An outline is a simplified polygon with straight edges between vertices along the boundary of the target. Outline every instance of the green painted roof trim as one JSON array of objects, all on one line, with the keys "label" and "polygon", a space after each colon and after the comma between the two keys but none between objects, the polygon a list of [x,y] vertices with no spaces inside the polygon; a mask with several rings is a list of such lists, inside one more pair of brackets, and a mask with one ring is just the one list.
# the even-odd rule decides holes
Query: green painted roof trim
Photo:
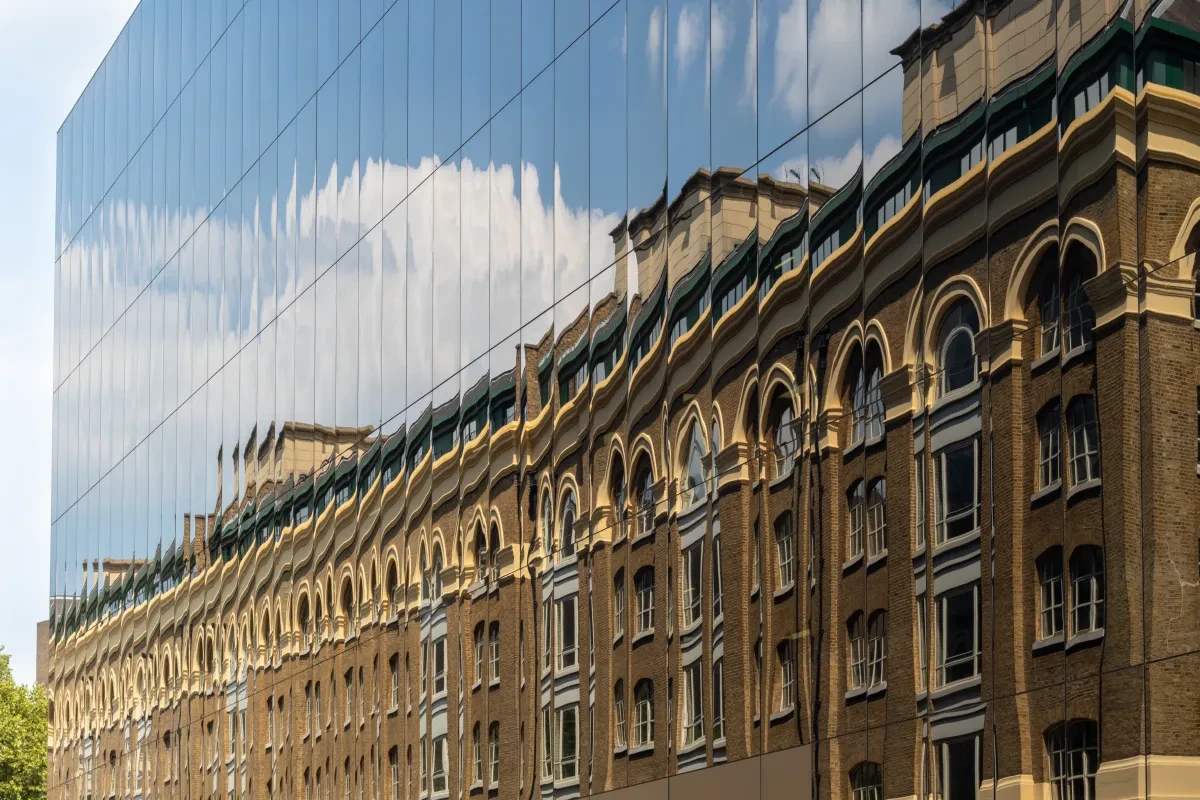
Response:
[{"label": "green painted roof trim", "polygon": [[[1066,89],[1076,75],[1086,67],[1092,66],[1095,58],[1112,44],[1116,38],[1122,34],[1132,36],[1133,32],[1132,23],[1123,17],[1118,17],[1100,33],[1076,52],[1058,78],[1057,86],[1060,97],[1066,94]],[[1130,44],[1132,54],[1133,43]]]},{"label": "green painted roof trim", "polygon": [[623,331],[627,315],[627,307],[624,303],[620,303],[616,312],[603,322],[593,338],[592,352],[594,356],[607,353],[610,344],[615,344],[614,340],[618,332]]},{"label": "green painted roof trim", "polygon": [[807,203],[803,208],[781,222],[777,227],[772,236],[762,248],[760,262],[764,264],[770,264],[777,252],[785,248],[789,250],[802,239],[808,227],[809,220]]},{"label": "green painted roof trim", "polygon": [[991,99],[988,105],[988,120],[1002,116],[1015,106],[1020,104],[1031,94],[1043,89],[1052,90],[1055,70],[1055,60],[1050,56],[1036,72],[1018,81],[1011,83],[1003,90]]},{"label": "green painted roof trim", "polygon": [[981,100],[974,103],[971,111],[959,118],[951,124],[931,134],[924,146],[927,162],[935,160],[939,150],[952,145],[972,127],[983,120],[987,105]]},{"label": "green painted roof trim", "polygon": [[902,173],[914,166],[910,161],[919,161],[920,147],[920,135],[918,131],[910,135],[909,139],[898,153],[891,158],[876,174],[868,183],[864,192],[864,206],[869,207],[873,204],[887,201],[885,200],[896,193],[891,185],[894,179],[900,179]]},{"label": "green painted roof trim", "polygon": [[650,292],[647,302],[640,308],[631,328],[630,342],[637,342],[640,335],[653,319],[657,319],[662,311],[661,304],[665,293],[666,279],[666,272],[664,271],[654,289]]},{"label": "green painted roof trim", "polygon": [[814,240],[820,241],[826,232],[839,228],[843,221],[843,216],[845,212],[853,213],[862,187],[862,167],[861,162],[853,178],[837,191],[813,216],[811,223]]},{"label": "green painted roof trim", "polygon": [[[715,289],[719,290],[723,281],[730,275],[741,274],[739,270],[747,268],[757,262],[753,257],[756,251],[757,243],[757,230],[752,230],[718,266],[712,275],[712,284]],[[789,224],[789,220],[785,220],[781,225]]]},{"label": "green painted roof trim", "polygon": [[668,303],[668,317],[673,319],[680,309],[687,306],[690,299],[698,292],[708,285],[708,279],[710,275],[711,257],[711,245],[696,265],[681,280],[672,291]]},{"label": "green painted roof trim", "polygon": [[515,394],[515,390],[516,382],[514,372],[512,371],[494,380],[490,386],[490,398],[495,399],[509,393]]}]

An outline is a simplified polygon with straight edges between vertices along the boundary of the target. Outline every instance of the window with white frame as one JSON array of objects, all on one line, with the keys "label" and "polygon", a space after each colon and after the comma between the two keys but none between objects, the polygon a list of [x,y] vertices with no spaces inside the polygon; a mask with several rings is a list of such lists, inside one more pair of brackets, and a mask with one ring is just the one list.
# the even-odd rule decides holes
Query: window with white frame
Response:
[{"label": "window with white frame", "polygon": [[492,786],[498,784],[500,763],[500,747],[499,722],[493,722],[489,727],[489,782]]},{"label": "window with white frame", "polygon": [[1068,352],[1084,347],[1092,342],[1094,321],[1092,311],[1085,291],[1083,287],[1083,277],[1077,273],[1069,281],[1067,287],[1066,304],[1068,328],[1066,334],[1066,343]]},{"label": "window with white frame", "polygon": [[915,456],[914,463],[915,497],[914,504],[914,549],[918,550],[926,545],[926,461],[924,452],[920,452]]},{"label": "window with white frame", "polygon": [[702,555],[702,543],[697,543],[684,551],[682,555],[681,588],[681,610],[683,627],[687,628],[700,621],[701,617]]},{"label": "window with white frame", "polygon": [[1060,441],[1060,408],[1058,402],[1054,401],[1046,406],[1038,415],[1037,419],[1039,440],[1038,469],[1040,488],[1046,488],[1061,480]]},{"label": "window with white frame", "polygon": [[446,766],[448,762],[448,738],[443,735],[435,738],[433,746],[432,788],[434,795],[447,792],[447,779]]},{"label": "window with white frame", "polygon": [[556,780],[566,780],[578,778],[578,706],[569,706],[557,710],[558,750],[558,756]]},{"label": "window with white frame", "polygon": [[1077,485],[1100,477],[1100,466],[1098,452],[1098,430],[1094,398],[1088,394],[1074,399],[1068,408],[1068,421],[1070,436],[1070,460],[1072,485]]},{"label": "window with white frame", "polygon": [[754,646],[754,671],[753,700],[754,718],[759,719],[761,712],[761,700],[763,689],[763,682],[762,653],[763,646],[761,633]]},{"label": "window with white frame", "polygon": [[[552,634],[553,626],[552,599],[547,596],[543,601],[542,615],[543,625],[543,671],[548,671],[551,667],[552,651]],[[482,675],[482,671],[478,674]]]},{"label": "window with white frame", "polygon": [[654,596],[654,568],[646,566],[639,570],[635,576],[635,583],[637,602],[636,634],[653,630]]},{"label": "window with white frame", "polygon": [[434,695],[438,696],[446,693],[446,641],[444,636],[435,640],[433,648],[434,670]]},{"label": "window with white frame", "polygon": [[575,554],[575,536],[576,508],[574,494],[568,491],[563,507],[560,542],[559,553],[561,557],[568,557]]},{"label": "window with white frame", "polygon": [[389,666],[391,681],[391,709],[398,709],[399,705],[400,693],[399,654],[393,654],[389,660]]},{"label": "window with white frame", "polygon": [[713,664],[712,675],[713,706],[712,711],[713,718],[712,727],[714,742],[719,742],[725,738],[724,726],[723,677],[723,659],[718,657]]},{"label": "window with white frame", "polygon": [[886,479],[878,478],[869,487],[866,518],[868,557],[873,557],[883,554],[886,550]]},{"label": "window with white frame", "polygon": [[684,494],[686,504],[693,504],[701,502],[705,499],[705,492],[706,480],[704,462],[704,447],[698,424],[693,421],[689,435],[688,456],[685,479]]},{"label": "window with white frame", "polygon": [[970,385],[976,378],[975,337],[979,328],[978,316],[973,305],[965,298],[955,304],[943,320],[939,337],[940,369],[942,394],[947,394]]},{"label": "window with white frame", "polygon": [[713,584],[712,590],[713,594],[712,612],[714,621],[721,619],[722,615],[722,604],[723,600],[722,591],[721,538],[717,535],[713,540],[713,574],[712,578]]},{"label": "window with white frame", "polygon": [[614,690],[614,742],[616,747],[621,748],[626,746],[625,691],[623,681],[618,678]]},{"label": "window with white frame", "polygon": [[791,514],[786,512],[775,521],[775,537],[777,548],[779,589],[783,589],[792,585],[794,579],[793,544],[793,530]]},{"label": "window with white frame", "polygon": [[866,685],[866,636],[864,620],[862,612],[856,612],[850,619],[847,625],[848,639],[848,688],[852,690],[864,689]]},{"label": "window with white frame", "polygon": [[982,758],[979,735],[974,735],[935,743],[936,766],[935,777],[935,796],[947,800],[975,800],[981,782]]},{"label": "window with white frame", "polygon": [[887,676],[887,637],[886,612],[881,610],[874,613],[870,618],[868,624],[867,675],[868,687],[874,687],[886,684]]},{"label": "window with white frame", "polygon": [[1040,588],[1039,607],[1039,638],[1045,639],[1063,632],[1064,594],[1062,549],[1055,545],[1041,555],[1037,562],[1037,568]]},{"label": "window with white frame", "polygon": [[637,514],[637,536],[649,535],[654,530],[655,505],[653,486],[653,477],[648,466],[643,468],[641,476],[639,500],[639,506]]},{"label": "window with white frame", "polygon": [[1058,282],[1056,276],[1046,280],[1039,298],[1039,310],[1041,319],[1039,332],[1040,350],[1042,356],[1059,351],[1059,334],[1060,298]]},{"label": "window with white frame", "polygon": [[865,437],[867,409],[867,403],[865,377],[864,371],[860,366],[855,372],[855,383],[851,401],[851,428],[850,445],[855,445],[863,441]]},{"label": "window with white frame", "polygon": [[490,677],[492,682],[498,682],[500,679],[500,624],[497,622],[493,622],[490,627],[489,643],[490,653]]},{"label": "window with white frame", "polygon": [[542,740],[543,744],[543,779],[552,779],[554,772],[553,739],[554,733],[552,725],[551,707],[547,706],[543,708],[543,718],[542,722],[543,732]]},{"label": "window with white frame", "polygon": [[974,532],[978,527],[978,501],[979,495],[978,456],[979,442],[978,438],[943,449],[935,457],[936,501],[936,525],[938,544]]},{"label": "window with white frame", "polygon": [[883,796],[882,789],[882,770],[879,764],[870,762],[858,764],[850,773],[853,796],[853,800],[882,800]]},{"label": "window with white frame", "polygon": [[422,793],[428,792],[428,782],[429,764],[428,743],[426,737],[422,736],[420,739],[420,789]]},{"label": "window with white frame", "polygon": [[847,555],[851,559],[862,555],[864,548],[864,532],[866,499],[865,482],[861,480],[855,482],[849,491],[847,499],[848,504],[849,524],[848,529],[849,535]]},{"label": "window with white frame", "polygon": [[398,748],[393,746],[388,753],[390,781],[390,800],[400,800],[401,793],[400,784],[400,772]]},{"label": "window with white frame", "polygon": [[720,450],[721,442],[721,431],[719,421],[715,416],[712,421],[711,429],[710,448],[711,459],[710,478],[711,483],[710,490],[713,494],[715,501],[718,482],[717,457]]},{"label": "window with white frame", "polygon": [[752,557],[753,561],[751,593],[758,592],[761,582],[761,546],[758,520],[756,519],[754,523],[753,548]]},{"label": "window with white frame", "polygon": [[937,688],[978,676],[980,661],[980,638],[978,586],[972,585],[945,593],[937,601],[938,630],[937,643]]},{"label": "window with white frame", "polygon": [[654,740],[654,729],[653,682],[647,679],[642,679],[635,687],[634,746],[641,746],[652,745]]},{"label": "window with white frame", "polygon": [[614,628],[614,638],[623,634],[624,630],[625,607],[626,603],[625,596],[625,583],[623,570],[618,570],[614,580],[613,598]]},{"label": "window with white frame", "polygon": [[683,669],[683,697],[684,705],[682,717],[682,746],[686,747],[694,744],[704,739],[703,714],[703,693],[701,669],[701,662],[697,660]]},{"label": "window with white frame", "polygon": [[918,684],[918,691],[926,691],[928,687],[928,671],[929,663],[928,640],[928,616],[927,597],[924,593],[916,597],[917,642]]},{"label": "window with white frame", "polygon": [[1096,796],[1096,774],[1098,767],[1098,726],[1095,721],[1086,719],[1073,719],[1053,726],[1045,733],[1045,743],[1049,764],[1049,778],[1056,800],[1093,800]]},{"label": "window with white frame", "polygon": [[[883,402],[881,385],[882,377],[882,368],[876,363],[869,365],[866,394],[866,439],[873,440],[882,437],[884,430],[885,407]],[[874,349],[872,349],[873,360],[877,359]]]},{"label": "window with white frame", "polygon": [[786,640],[777,645],[777,655],[779,671],[779,699],[778,712],[787,712],[793,709],[795,701],[795,681],[796,675],[792,644],[790,640]]},{"label": "window with white frame", "polygon": [[557,662],[557,668],[561,670],[576,666],[577,660],[577,598],[575,594],[556,600],[555,607],[556,620]]},{"label": "window with white frame", "polygon": [[1071,557],[1070,567],[1071,577],[1071,636],[1084,632],[1103,630],[1105,625],[1105,586],[1103,554],[1099,547],[1089,545],[1076,548]]},{"label": "window with white frame", "polygon": [[786,399],[782,401],[775,423],[775,463],[776,477],[788,476],[792,473],[796,451],[795,431],[793,427],[794,413],[790,400]]}]

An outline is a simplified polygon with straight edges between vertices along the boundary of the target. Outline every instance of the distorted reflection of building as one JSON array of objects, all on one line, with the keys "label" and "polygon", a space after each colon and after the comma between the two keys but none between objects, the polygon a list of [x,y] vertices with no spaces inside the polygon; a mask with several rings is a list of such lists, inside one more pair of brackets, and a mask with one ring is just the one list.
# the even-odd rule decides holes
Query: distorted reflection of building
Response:
[{"label": "distorted reflection of building", "polygon": [[[192,463],[136,462],[134,487],[93,503],[82,491],[54,529],[75,568],[54,591],[49,648],[51,797],[564,798],[606,794],[852,798],[1111,798],[1200,796],[1200,685],[1196,507],[1200,493],[1200,291],[1193,265],[1200,223],[1200,2],[965,1],[896,46],[895,148],[877,164],[860,155],[827,186],[827,166],[702,165],[606,230],[612,279],[591,282],[586,305],[559,304],[553,325],[526,328],[490,353],[490,369],[420,394],[396,422],[320,416],[322,391],[337,399],[403,308],[350,316],[349,370],[274,378],[291,347],[260,344],[235,377],[201,395],[215,412],[183,418],[171,435],[191,442]],[[211,315],[198,270],[166,314]],[[225,282],[258,239],[224,248]],[[316,296],[317,314],[334,313],[337,340],[347,318],[333,297]],[[57,408],[59,417],[86,414],[88,386]],[[353,277],[356,297],[371,297],[365,256]]]}]

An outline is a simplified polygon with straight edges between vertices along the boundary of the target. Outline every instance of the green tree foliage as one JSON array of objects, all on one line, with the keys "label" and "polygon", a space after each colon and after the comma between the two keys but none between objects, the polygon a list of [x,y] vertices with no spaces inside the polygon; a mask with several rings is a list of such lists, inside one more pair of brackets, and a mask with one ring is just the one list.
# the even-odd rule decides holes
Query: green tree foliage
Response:
[{"label": "green tree foliage", "polygon": [[0,800],[29,800],[46,797],[47,745],[47,701],[42,687],[27,687],[16,683],[10,667],[10,657],[0,647]]}]

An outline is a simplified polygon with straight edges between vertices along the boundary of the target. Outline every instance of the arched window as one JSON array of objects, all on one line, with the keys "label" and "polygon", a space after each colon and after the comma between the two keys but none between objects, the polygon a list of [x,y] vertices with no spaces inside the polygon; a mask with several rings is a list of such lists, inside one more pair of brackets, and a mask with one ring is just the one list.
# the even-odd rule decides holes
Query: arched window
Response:
[{"label": "arched window", "polygon": [[345,622],[345,631],[346,635],[352,634],[356,628],[356,614],[354,608],[354,601],[353,588],[351,579],[348,576],[343,582],[341,602],[341,609]]},{"label": "arched window", "polygon": [[626,487],[624,465],[619,453],[614,452],[612,464],[610,468],[610,488],[613,506],[613,514],[618,527],[618,539],[624,539],[628,533],[628,512],[627,505],[628,501]]},{"label": "arched window", "polygon": [[637,536],[649,535],[654,530],[655,503],[653,487],[653,474],[647,457],[643,457],[639,474],[638,486],[639,494],[639,505],[637,519]]},{"label": "arched window", "polygon": [[1043,356],[1059,350],[1059,338],[1060,296],[1057,275],[1051,275],[1045,281],[1038,300],[1040,317],[1039,354]]},{"label": "arched window", "polygon": [[542,545],[545,551],[548,553],[552,545],[553,537],[553,506],[550,492],[546,491],[543,496],[542,509]]},{"label": "arched window", "polygon": [[851,784],[853,793],[853,800],[882,800],[882,771],[879,764],[871,762],[863,762],[850,771]]},{"label": "arched window", "polygon": [[869,688],[886,684],[887,676],[886,668],[887,648],[886,611],[880,610],[872,614],[868,623],[868,653],[867,674]]},{"label": "arched window", "polygon": [[778,711],[782,713],[793,709],[795,701],[795,681],[796,675],[792,644],[790,640],[786,640],[777,645],[777,656],[779,671]]},{"label": "arched window", "polygon": [[946,394],[970,385],[976,378],[977,367],[974,346],[979,326],[978,316],[973,305],[966,298],[957,302],[948,313],[942,323],[939,338],[939,349],[940,359],[938,367],[941,373],[942,394]]},{"label": "arched window", "polygon": [[432,588],[432,600],[436,602],[440,601],[442,594],[442,572],[443,566],[440,546],[435,545],[434,552],[434,557],[431,580]]},{"label": "arched window", "polygon": [[489,557],[490,561],[489,570],[492,582],[497,583],[500,577],[498,560],[500,551],[500,541],[498,527],[493,521],[490,532],[489,549]]},{"label": "arched window", "polygon": [[487,541],[482,527],[476,527],[475,546],[476,567],[478,580],[485,584],[489,582],[490,578],[489,571],[489,561]]},{"label": "arched window", "polygon": [[690,505],[703,501],[705,488],[704,445],[698,424],[693,421],[689,434],[689,442],[687,450],[687,461],[684,490],[685,502]]},{"label": "arched window", "polygon": [[721,436],[720,423],[718,418],[715,415],[712,420],[710,442],[710,451],[711,455],[710,474],[711,481],[710,490],[715,500],[718,483],[718,477],[717,458],[721,445]]},{"label": "arched window", "polygon": [[885,407],[883,402],[881,385],[882,377],[882,360],[879,350],[878,345],[872,344],[867,352],[866,371],[867,376],[866,387],[866,439],[873,440],[882,437],[884,430]]},{"label": "arched window", "polygon": [[792,517],[790,512],[784,512],[775,520],[774,529],[777,550],[778,582],[777,590],[782,590],[792,585],[794,578],[794,563],[793,558],[794,550]]},{"label": "arched window", "polygon": [[1070,435],[1070,464],[1072,485],[1077,485],[1100,477],[1098,429],[1094,397],[1086,395],[1074,399],[1068,407],[1068,423]]},{"label": "arched window", "polygon": [[429,601],[431,594],[431,590],[429,570],[424,546],[422,543],[420,554],[421,592],[421,601]]},{"label": "arched window", "polygon": [[1061,480],[1061,448],[1060,437],[1061,415],[1059,402],[1055,400],[1046,405],[1038,414],[1037,419],[1039,441],[1038,454],[1038,484],[1040,489],[1046,489]]},{"label": "arched window", "polygon": [[866,519],[868,557],[873,558],[886,552],[887,548],[886,535],[886,479],[880,478],[871,483],[868,495]]},{"label": "arched window", "polygon": [[864,621],[862,612],[858,612],[851,616],[847,624],[848,644],[848,684],[850,689],[861,689],[866,687],[866,646]]},{"label": "arched window", "polygon": [[653,681],[644,678],[635,685],[635,693],[634,746],[654,745],[654,716],[653,693]]},{"label": "arched window", "polygon": [[490,786],[497,786],[499,781],[500,759],[500,735],[498,722],[492,722],[489,728],[489,782]]},{"label": "arched window", "polygon": [[1105,586],[1103,554],[1099,547],[1090,545],[1077,547],[1072,555],[1070,567],[1071,577],[1071,636],[1090,631],[1103,631],[1105,623]]},{"label": "arched window", "polygon": [[500,622],[492,622],[489,628],[489,672],[490,682],[494,683],[498,683],[501,677],[500,664]]},{"label": "arched window", "polygon": [[1040,589],[1039,596],[1039,639],[1045,639],[1063,632],[1064,593],[1062,547],[1052,546],[1037,559],[1037,569]]},{"label": "arched window", "polygon": [[623,680],[618,679],[614,688],[614,743],[616,747],[623,749],[626,745],[625,690]]},{"label": "arched window", "polygon": [[568,492],[565,499],[563,509],[561,527],[560,556],[564,558],[575,554],[575,534],[574,530],[576,519],[576,506],[573,492]]},{"label": "arched window", "polygon": [[400,590],[396,565],[394,561],[389,563],[387,573],[387,588],[390,611],[393,617],[397,614],[401,603],[400,596]]},{"label": "arched window", "polygon": [[1083,276],[1077,271],[1069,280],[1067,284],[1066,305],[1068,327],[1066,338],[1068,352],[1084,347],[1092,342],[1094,320],[1092,310],[1083,286]]},{"label": "arched window", "polygon": [[849,533],[847,556],[852,559],[862,555],[864,546],[864,526],[866,495],[865,481],[859,480],[852,485],[847,496],[849,523],[848,529]]},{"label": "arched window", "polygon": [[854,445],[864,440],[866,428],[867,399],[865,377],[861,359],[861,351],[857,351],[854,360],[854,387],[852,397],[852,427],[850,443]]},{"label": "arched window", "polygon": [[1057,800],[1089,800],[1096,797],[1096,774],[1098,767],[1098,727],[1096,721],[1085,719],[1075,719],[1052,726],[1045,734],[1045,742],[1049,764],[1049,777]]},{"label": "arched window", "polygon": [[623,569],[618,569],[613,581],[613,597],[614,619],[613,625],[614,635],[614,639],[624,633],[625,606],[625,581]]},{"label": "arched window", "polygon": [[782,392],[776,404],[776,412],[773,422],[775,442],[775,450],[774,454],[776,477],[791,475],[796,451],[795,433],[793,429],[794,411],[789,396]]}]

